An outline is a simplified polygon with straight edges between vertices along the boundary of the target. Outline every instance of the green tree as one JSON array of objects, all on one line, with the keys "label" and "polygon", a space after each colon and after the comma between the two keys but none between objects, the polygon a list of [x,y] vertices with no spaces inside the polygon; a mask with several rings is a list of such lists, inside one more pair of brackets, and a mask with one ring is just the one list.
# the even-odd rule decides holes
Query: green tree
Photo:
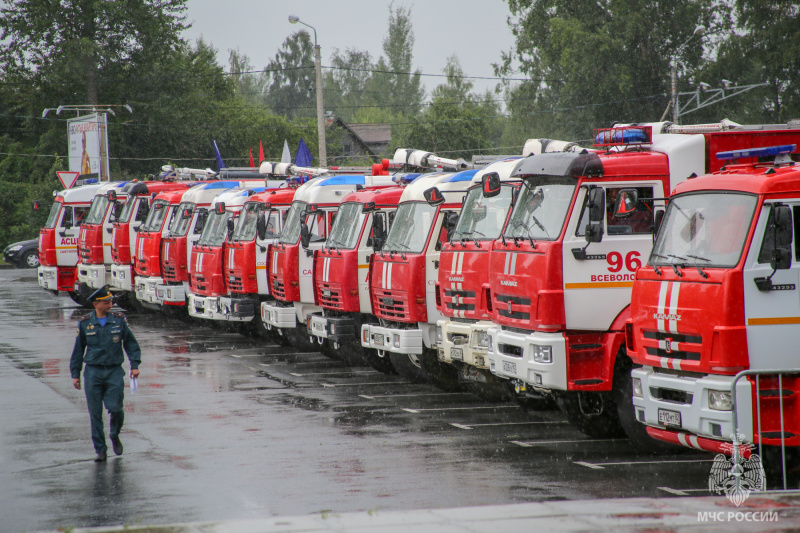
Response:
[{"label": "green tree", "polygon": [[265,81],[264,77],[253,72],[254,68],[251,63],[249,57],[237,50],[229,50],[229,71],[236,90],[237,94],[253,104],[260,104],[264,102]]},{"label": "green tree", "polygon": [[352,122],[359,110],[375,104],[378,100],[374,95],[369,93],[368,88],[374,66],[369,52],[355,49],[348,49],[344,52],[334,49],[331,59],[331,69],[325,70],[323,80],[325,109],[333,111],[336,116],[347,122]]},{"label": "green tree", "polygon": [[414,37],[409,8],[389,6],[388,30],[383,42],[383,50],[386,57],[381,56],[375,64],[375,71],[367,86],[368,94],[380,95],[379,100],[383,106],[398,113],[413,115],[418,114],[425,97],[425,92],[421,82],[421,72],[418,68],[412,72]]},{"label": "green tree", "polygon": [[314,57],[314,47],[309,34],[304,29],[287,37],[276,55],[265,68],[267,78],[266,103],[275,113],[291,117],[316,117],[316,92]]},{"label": "green tree", "polygon": [[142,62],[165,54],[180,44],[179,33],[186,27],[183,23],[186,0],[140,0],[120,2],[93,0],[13,0],[0,9],[0,39],[5,45],[0,51],[0,70],[11,73],[24,73],[33,78],[56,78],[63,83],[82,83],[85,88],[85,104],[98,104],[100,78],[109,67]]},{"label": "green tree", "polygon": [[[518,64],[520,72],[530,79],[525,88],[517,87],[510,94],[509,110],[517,119],[513,125],[516,130],[546,130],[550,135],[574,139],[588,138],[592,128],[606,126],[612,121],[659,121],[669,100],[669,60],[677,54],[690,77],[702,62],[703,47],[699,43],[681,48],[699,23],[704,25],[710,35],[724,35],[731,26],[726,4],[706,0],[507,0],[511,11],[510,23],[516,39],[515,50],[503,55],[503,60],[496,70],[499,75],[509,76],[514,73],[513,65]],[[714,40],[705,40],[707,48],[713,46]]]}]

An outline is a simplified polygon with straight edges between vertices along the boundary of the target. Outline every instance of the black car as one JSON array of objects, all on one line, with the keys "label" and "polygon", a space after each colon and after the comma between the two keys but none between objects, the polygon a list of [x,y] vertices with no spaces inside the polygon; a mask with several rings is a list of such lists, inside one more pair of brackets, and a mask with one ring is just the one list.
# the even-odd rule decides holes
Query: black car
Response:
[{"label": "black car", "polygon": [[38,249],[38,238],[33,240],[23,241],[12,244],[5,248],[3,255],[4,262],[14,265],[18,268],[36,268],[39,266]]}]

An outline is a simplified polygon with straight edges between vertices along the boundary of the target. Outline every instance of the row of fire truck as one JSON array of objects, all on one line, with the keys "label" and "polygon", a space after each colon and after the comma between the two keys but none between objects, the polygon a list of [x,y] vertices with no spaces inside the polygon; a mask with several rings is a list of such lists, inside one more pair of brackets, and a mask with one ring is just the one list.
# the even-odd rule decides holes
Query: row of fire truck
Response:
[{"label": "row of fire truck", "polygon": [[[664,442],[724,453],[751,453],[734,444],[756,444],[797,450],[800,443],[795,352],[800,324],[794,260],[800,260],[800,244],[794,238],[800,207],[795,167],[800,127],[783,125],[742,126],[727,122],[679,127],[668,123],[629,124],[595,131],[593,148],[544,139],[528,141],[520,157],[502,157],[478,168],[424,151],[397,150],[390,177],[388,162],[370,173],[350,174],[264,163],[257,180],[143,183],[90,186],[60,193],[40,240],[40,283],[45,289],[75,291],[76,278],[94,287],[102,277],[132,303],[163,308],[185,308],[192,317],[238,323],[303,348],[314,342],[323,353],[451,390],[465,388],[487,398],[510,396],[526,402],[555,401],[579,430],[593,437],[628,436],[636,445],[653,448]],[[92,203],[80,235],[81,264],[74,275],[53,270],[55,234],[64,250],[75,232],[77,212]],[[291,187],[288,173],[320,176]],[[106,250],[102,270],[88,266]]]}]

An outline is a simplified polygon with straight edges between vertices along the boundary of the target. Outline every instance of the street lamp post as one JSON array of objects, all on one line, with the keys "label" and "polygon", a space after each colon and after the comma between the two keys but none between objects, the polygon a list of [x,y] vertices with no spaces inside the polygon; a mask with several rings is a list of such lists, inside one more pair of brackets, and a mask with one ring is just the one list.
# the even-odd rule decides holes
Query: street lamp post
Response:
[{"label": "street lamp post", "polygon": [[705,27],[702,25],[698,25],[694,30],[692,34],[674,53],[670,61],[671,73],[671,98],[673,114],[673,124],[679,124],[679,116],[680,118],[677,85],[677,76],[678,56],[695,35],[703,35],[705,31]]},{"label": "street lamp post", "polygon": [[303,22],[295,14],[288,17],[289,22],[293,24],[299,23],[313,30],[314,34],[315,58],[316,92],[317,117],[318,125],[319,150],[320,166],[327,167],[326,133],[324,112],[322,79],[321,66],[321,49],[317,42],[317,36],[316,29],[312,26]]}]

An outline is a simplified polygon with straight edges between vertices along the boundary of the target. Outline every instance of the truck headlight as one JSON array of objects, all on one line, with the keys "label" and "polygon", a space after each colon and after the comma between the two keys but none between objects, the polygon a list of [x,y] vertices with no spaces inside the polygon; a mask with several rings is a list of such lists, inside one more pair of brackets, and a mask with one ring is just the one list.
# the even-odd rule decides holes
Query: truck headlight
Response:
[{"label": "truck headlight", "polygon": [[487,333],[487,351],[489,352],[493,352],[493,338]]},{"label": "truck headlight", "polygon": [[490,338],[487,331],[477,330],[472,333],[471,338],[471,343],[473,347],[485,349],[489,347],[490,342]]},{"label": "truck headlight", "polygon": [[714,410],[725,411],[730,411],[732,408],[732,397],[729,391],[708,390],[708,396],[709,408]]},{"label": "truck headlight", "polygon": [[533,345],[533,358],[536,363],[548,364],[552,363],[552,347],[550,346]]},{"label": "truck headlight", "polygon": [[399,349],[400,347],[400,337],[398,334],[394,334],[392,335],[393,341],[393,347]]},{"label": "truck headlight", "polygon": [[437,325],[435,329],[435,335],[436,343],[440,345],[443,341],[443,328]]},{"label": "truck headlight", "polygon": [[95,270],[91,272],[91,277],[96,279],[98,276],[98,271]]},{"label": "truck headlight", "polygon": [[6,252],[14,252],[19,250],[22,249],[23,245],[15,245],[17,246],[13,246],[6,249]]},{"label": "truck headlight", "polygon": [[632,378],[632,393],[634,397],[638,397],[643,398],[642,382],[640,378]]}]

